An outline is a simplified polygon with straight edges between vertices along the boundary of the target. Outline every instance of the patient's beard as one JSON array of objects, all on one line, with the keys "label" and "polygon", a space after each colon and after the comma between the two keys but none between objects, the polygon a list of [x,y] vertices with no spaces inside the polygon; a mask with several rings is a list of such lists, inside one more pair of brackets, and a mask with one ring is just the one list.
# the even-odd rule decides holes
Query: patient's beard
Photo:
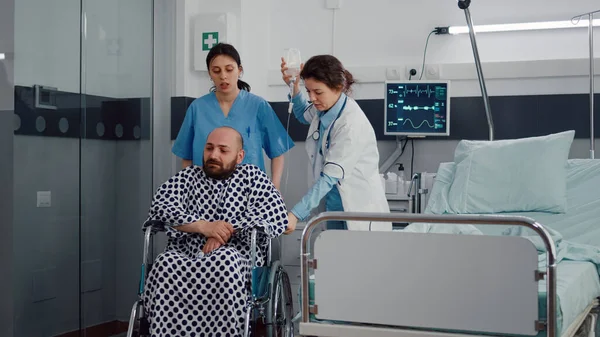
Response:
[{"label": "patient's beard", "polygon": [[[203,170],[208,177],[214,179],[219,180],[223,180],[228,178],[232,175],[236,168],[236,161],[234,160],[229,163],[222,163],[217,161],[211,160],[205,160],[203,163]],[[209,164],[216,164],[216,166],[208,165]]]}]

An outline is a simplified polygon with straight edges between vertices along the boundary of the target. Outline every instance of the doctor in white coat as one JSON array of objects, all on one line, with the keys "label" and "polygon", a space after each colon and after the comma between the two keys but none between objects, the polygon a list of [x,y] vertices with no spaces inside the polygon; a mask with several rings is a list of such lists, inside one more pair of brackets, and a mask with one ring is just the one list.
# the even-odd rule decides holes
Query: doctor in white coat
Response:
[{"label": "doctor in white coat", "polygon": [[[379,175],[379,156],[375,133],[369,121],[360,107],[348,94],[354,81],[352,75],[346,70],[338,59],[330,55],[319,55],[311,58],[302,66],[300,74],[309,97],[310,103],[300,91],[298,81],[294,83],[292,102],[294,115],[299,122],[310,125],[306,141],[306,149],[309,156],[312,175],[310,190],[288,213],[289,221],[287,233],[294,230],[298,220],[306,220],[324,197],[327,211],[366,212],[390,212],[389,207]],[[370,230],[375,231],[390,231],[392,227],[391,223],[381,222],[371,222],[343,221],[328,223],[328,229]],[[283,79],[289,87],[290,78],[286,73],[286,63],[282,57],[281,68]]]}]

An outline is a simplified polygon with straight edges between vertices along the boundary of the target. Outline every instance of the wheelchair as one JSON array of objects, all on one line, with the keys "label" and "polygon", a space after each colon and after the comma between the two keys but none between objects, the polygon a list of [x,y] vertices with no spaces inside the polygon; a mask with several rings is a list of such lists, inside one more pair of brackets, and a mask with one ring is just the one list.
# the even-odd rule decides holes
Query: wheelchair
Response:
[{"label": "wheelchair", "polygon": [[[271,261],[271,242],[269,241],[267,249],[267,259],[264,266],[257,266],[257,236],[261,234],[257,229],[253,229],[251,236],[251,297],[247,306],[243,336],[290,337],[294,337],[293,314],[293,302],[290,283],[288,275],[279,261]],[[134,304],[131,311],[127,333],[126,337],[137,337],[150,336],[150,324],[145,314],[142,297],[146,279],[152,269],[153,245],[153,237],[157,233],[166,231],[165,224],[159,221],[147,221],[144,236],[143,261],[141,267],[141,274],[138,293],[138,299]],[[265,331],[256,331],[262,326]]]}]

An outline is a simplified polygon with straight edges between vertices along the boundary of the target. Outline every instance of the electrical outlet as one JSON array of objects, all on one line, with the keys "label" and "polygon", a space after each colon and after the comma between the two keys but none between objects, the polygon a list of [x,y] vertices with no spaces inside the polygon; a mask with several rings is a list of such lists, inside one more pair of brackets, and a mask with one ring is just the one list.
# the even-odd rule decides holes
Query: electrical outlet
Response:
[{"label": "electrical outlet", "polygon": [[37,207],[51,207],[51,191],[38,191],[37,194]]},{"label": "electrical outlet", "polygon": [[436,80],[440,79],[440,69],[439,65],[432,64],[430,65],[426,65],[425,69],[424,78],[426,78],[432,80]]},{"label": "electrical outlet", "polygon": [[[410,65],[406,66],[405,74],[407,79],[411,78],[411,80],[435,80],[440,79],[440,69],[439,65],[435,64],[425,64],[425,67],[423,68],[423,63],[418,65]],[[411,77],[410,76],[410,69],[415,69],[417,73]],[[423,69],[423,76],[421,76],[421,70]]]},{"label": "electrical outlet", "polygon": [[[412,80],[418,80],[420,76],[421,70],[422,65],[407,65],[405,69],[405,78],[408,79],[410,78]],[[416,75],[411,75],[410,73],[412,69],[416,70]]]},{"label": "electrical outlet", "polygon": [[387,68],[386,69],[386,79],[389,80],[398,80],[402,79],[402,73],[401,68],[393,67],[389,67]]}]

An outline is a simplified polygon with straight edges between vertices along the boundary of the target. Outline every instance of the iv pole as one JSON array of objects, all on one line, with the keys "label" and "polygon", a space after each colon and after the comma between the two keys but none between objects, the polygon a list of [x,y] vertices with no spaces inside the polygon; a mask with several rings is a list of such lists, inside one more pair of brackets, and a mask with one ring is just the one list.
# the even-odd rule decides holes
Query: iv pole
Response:
[{"label": "iv pole", "polygon": [[594,53],[593,49],[594,45],[593,40],[593,20],[594,14],[600,12],[600,10],[586,13],[576,16],[571,19],[572,23],[577,24],[582,17],[587,16],[589,21],[588,25],[589,45],[589,73],[590,95],[589,99],[590,107],[590,158],[595,160],[595,147],[594,124],[594,58]]},{"label": "iv pole", "polygon": [[474,56],[481,92],[482,92],[489,130],[489,140],[492,141],[494,140],[494,127],[492,118],[490,105],[484,78],[482,70],[475,37],[475,33],[473,28],[473,24],[470,13],[469,8],[471,0],[458,0],[458,7],[463,10],[464,10],[466,19],[469,29],[469,33]]}]

